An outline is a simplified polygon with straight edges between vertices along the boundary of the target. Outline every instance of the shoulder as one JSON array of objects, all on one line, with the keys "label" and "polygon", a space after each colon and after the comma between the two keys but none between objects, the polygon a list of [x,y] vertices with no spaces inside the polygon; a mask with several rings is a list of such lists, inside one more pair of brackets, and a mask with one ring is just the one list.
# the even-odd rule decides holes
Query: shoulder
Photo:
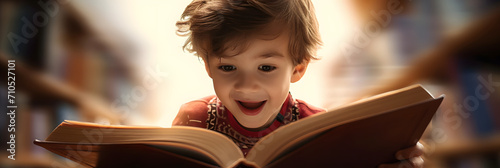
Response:
[{"label": "shoulder", "polygon": [[303,118],[316,114],[316,113],[325,112],[326,110],[322,108],[316,107],[305,102],[305,101],[298,99],[296,99],[298,109],[299,109],[300,114],[299,118]]},{"label": "shoulder", "polygon": [[174,126],[192,126],[197,127],[206,128],[206,122],[205,122],[208,116],[207,112],[209,107],[208,106],[210,102],[215,96],[216,95],[211,95],[213,96],[208,96],[203,98],[191,101],[186,103],[181,106],[179,111],[172,124]]}]

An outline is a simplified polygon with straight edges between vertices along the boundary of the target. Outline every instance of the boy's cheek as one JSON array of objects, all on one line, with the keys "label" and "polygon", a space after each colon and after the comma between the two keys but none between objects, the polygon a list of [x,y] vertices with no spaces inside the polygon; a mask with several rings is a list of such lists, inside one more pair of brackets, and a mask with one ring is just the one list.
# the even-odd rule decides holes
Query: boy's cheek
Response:
[{"label": "boy's cheek", "polygon": [[263,80],[267,81],[262,83],[264,83],[273,90],[286,90],[288,89],[290,85],[290,81],[291,75],[287,74],[280,74],[282,75],[271,76],[265,77],[267,78]]},{"label": "boy's cheek", "polygon": [[229,89],[233,85],[235,80],[230,78],[224,77],[215,76],[211,79],[213,80],[214,87],[224,88]]},{"label": "boy's cheek", "polygon": [[218,82],[219,83],[224,81],[227,80],[227,77],[226,77],[218,72],[213,70],[212,68],[211,71],[211,77],[215,84],[215,82]]},{"label": "boy's cheek", "polygon": [[[229,91],[231,87],[227,82],[221,81],[215,81],[214,79],[213,85],[214,83],[214,88],[217,93],[218,94],[222,93],[229,92],[228,89]],[[218,95],[221,96],[223,95]]]}]

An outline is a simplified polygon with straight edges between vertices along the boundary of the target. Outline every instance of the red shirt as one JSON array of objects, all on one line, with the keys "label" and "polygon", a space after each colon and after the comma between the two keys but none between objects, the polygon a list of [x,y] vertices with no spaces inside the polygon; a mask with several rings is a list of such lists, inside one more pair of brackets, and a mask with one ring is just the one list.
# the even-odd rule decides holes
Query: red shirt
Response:
[{"label": "red shirt", "polygon": [[235,142],[241,149],[245,156],[248,152],[259,139],[282,126],[317,113],[325,111],[324,109],[314,107],[301,100],[293,99],[290,94],[289,94],[281,109],[280,114],[283,116],[280,122],[277,118],[269,127],[259,131],[250,131],[241,126],[232,115],[222,104],[217,97],[213,95],[189,102],[181,106],[179,112],[174,120],[172,125],[177,126],[191,126],[209,129],[219,132],[227,136]]}]

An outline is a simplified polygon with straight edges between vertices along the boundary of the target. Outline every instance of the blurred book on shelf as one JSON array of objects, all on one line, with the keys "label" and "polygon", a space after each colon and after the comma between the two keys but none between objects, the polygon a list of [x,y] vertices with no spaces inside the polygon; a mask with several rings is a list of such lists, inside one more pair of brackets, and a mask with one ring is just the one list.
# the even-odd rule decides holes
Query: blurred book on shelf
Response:
[{"label": "blurred book on shelf", "polygon": [[[45,2],[44,1],[0,1],[0,60],[2,69],[7,69],[7,60],[12,59],[16,60],[16,97],[18,109],[16,115],[16,160],[7,159],[7,153],[4,142],[2,146],[0,167],[74,167],[79,165],[69,165],[63,158],[52,155],[41,148],[32,144],[30,140],[48,136],[50,129],[66,119],[95,122],[100,120],[118,124],[121,119],[111,103],[120,96],[122,86],[130,86],[137,82],[135,71],[131,60],[135,57],[131,51],[132,47],[123,48],[128,41],[117,34],[94,26],[97,18],[89,17],[88,10],[82,10],[79,4],[70,2],[64,3],[53,1]],[[10,134],[6,132],[9,120],[2,117],[0,124],[1,131],[0,140],[7,142]],[[6,105],[6,96],[2,96],[0,104]],[[3,72],[1,82],[6,79]],[[2,88],[7,88],[2,83]]]}]

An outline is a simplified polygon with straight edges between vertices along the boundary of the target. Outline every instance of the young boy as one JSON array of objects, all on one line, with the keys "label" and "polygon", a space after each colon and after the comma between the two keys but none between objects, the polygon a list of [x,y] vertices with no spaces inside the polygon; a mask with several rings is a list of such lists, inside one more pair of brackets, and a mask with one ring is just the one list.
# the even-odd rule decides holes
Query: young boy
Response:
[{"label": "young boy", "polygon": [[[282,126],[325,110],[310,105],[300,100],[292,98],[289,92],[290,83],[298,82],[306,71],[309,61],[315,58],[315,53],[321,42],[316,18],[312,4],[309,0],[195,0],[185,8],[181,21],[176,22],[179,28],[178,33],[189,37],[184,48],[203,59],[207,73],[212,78],[216,96],[210,96],[183,104],[172,125],[179,125],[199,127],[216,131],[226,135],[238,145],[245,155],[260,138]],[[409,159],[409,153],[416,154],[417,161],[422,152],[418,146],[400,151],[402,159]],[[411,165],[418,166],[417,162],[409,161]]]}]

